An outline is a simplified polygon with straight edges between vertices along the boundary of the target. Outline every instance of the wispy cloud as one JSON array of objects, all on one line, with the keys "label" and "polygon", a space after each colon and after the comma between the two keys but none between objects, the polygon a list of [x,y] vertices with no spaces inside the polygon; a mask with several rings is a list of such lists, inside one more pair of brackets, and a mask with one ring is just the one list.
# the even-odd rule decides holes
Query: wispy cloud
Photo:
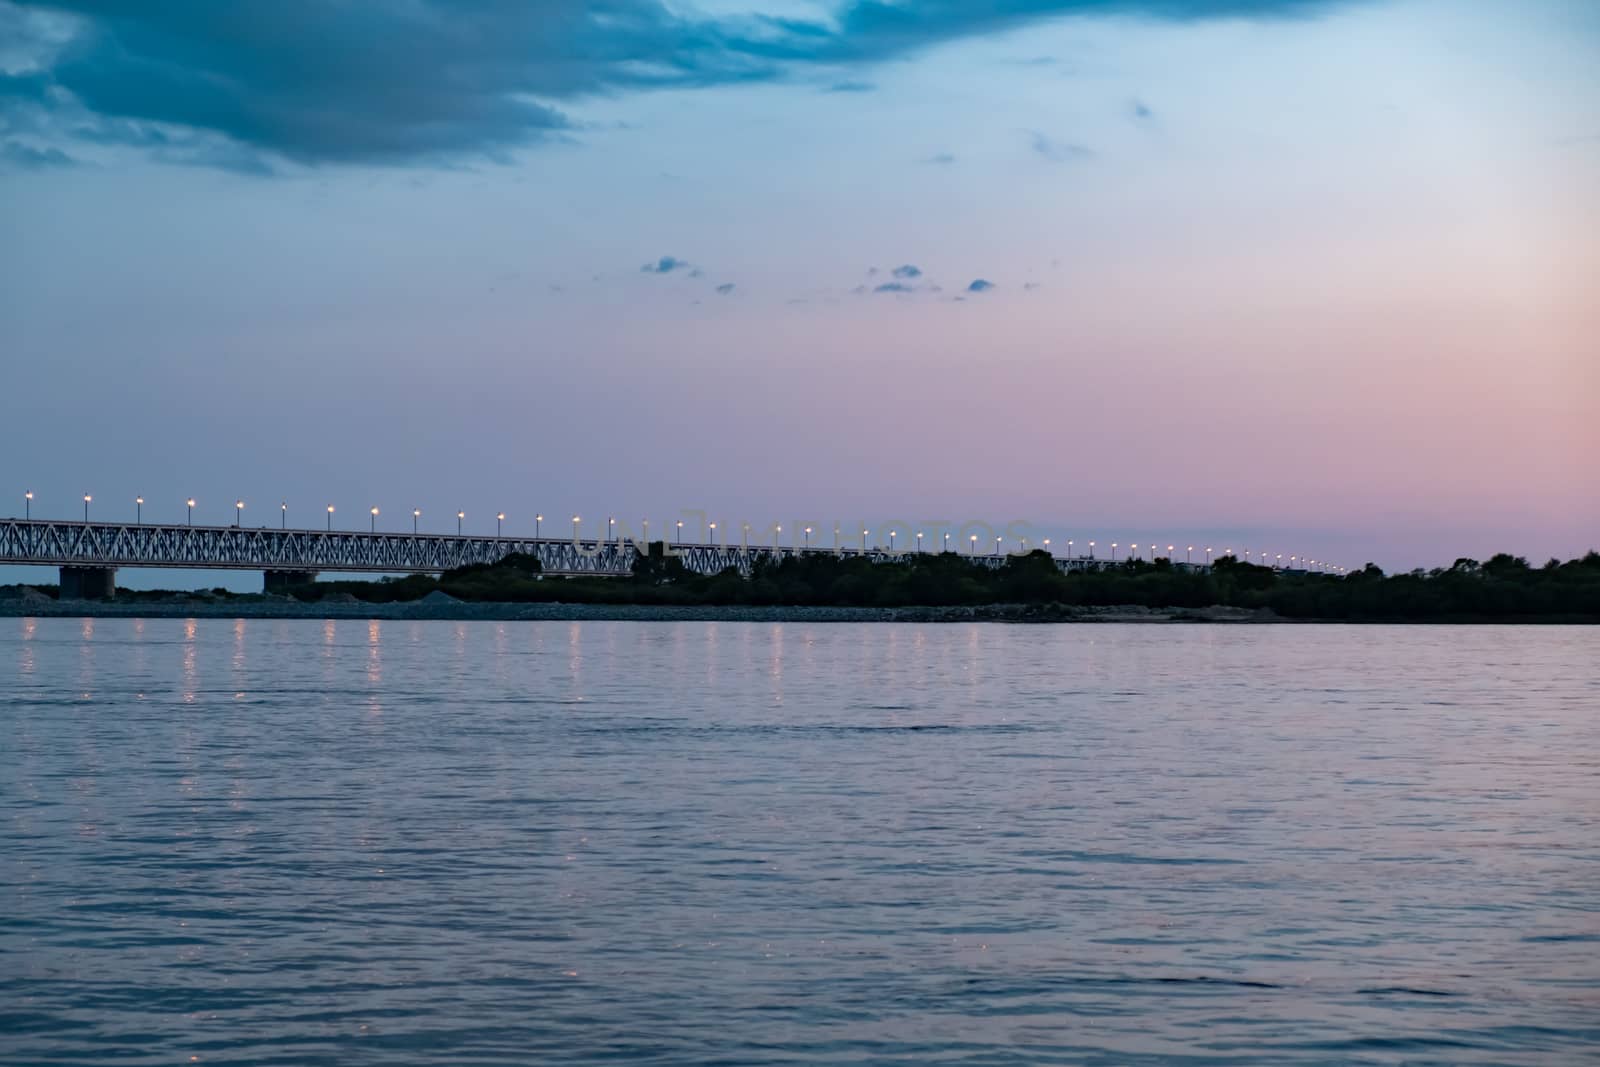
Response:
[{"label": "wispy cloud", "polygon": [[1048,161],[1059,163],[1083,161],[1093,157],[1092,150],[1081,144],[1059,140],[1039,131],[1026,131],[1030,139],[1030,146],[1035,153]]},{"label": "wispy cloud", "polygon": [[947,152],[941,152],[926,158],[925,162],[937,165],[950,165],[955,163],[957,158],[954,154]]},{"label": "wispy cloud", "polygon": [[887,282],[878,285],[873,290],[874,293],[912,293],[917,291],[916,287],[902,282]]},{"label": "wispy cloud", "polygon": [[78,161],[57,148],[49,147],[41,149],[15,141],[0,142],[0,164],[18,169],[37,170],[76,166]]},{"label": "wispy cloud", "polygon": [[723,283],[715,286],[715,291],[720,295],[729,295],[734,292],[736,285],[733,283]]},{"label": "wispy cloud", "polygon": [[871,82],[856,80],[845,80],[834,83],[827,87],[826,92],[835,94],[868,93],[876,90],[877,86]]},{"label": "wispy cloud", "polygon": [[694,272],[694,268],[687,262],[671,255],[665,255],[655,261],[647,263],[641,266],[640,271],[645,273],[660,274],[669,274],[681,270]]}]

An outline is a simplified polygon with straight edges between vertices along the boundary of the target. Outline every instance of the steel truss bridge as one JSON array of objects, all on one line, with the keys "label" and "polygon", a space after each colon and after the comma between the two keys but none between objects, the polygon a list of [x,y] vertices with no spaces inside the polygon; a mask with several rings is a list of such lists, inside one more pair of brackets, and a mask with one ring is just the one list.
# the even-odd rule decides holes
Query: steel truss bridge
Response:
[{"label": "steel truss bridge", "polygon": [[[110,595],[116,569],[125,567],[262,570],[269,589],[312,580],[318,572],[403,574],[436,573],[475,564],[492,564],[519,552],[538,559],[543,574],[554,576],[627,576],[641,551],[634,541],[529,538],[346,531],[9,519],[0,521],[0,564],[60,566],[65,595]],[[902,560],[913,553],[875,548],[802,548],[761,545],[700,543],[667,545],[690,572],[715,575],[731,568],[748,577],[758,560],[831,555],[863,557],[875,563]],[[1096,569],[1114,565],[1110,560],[1056,559],[1063,571]],[[999,567],[1010,557],[996,553],[961,557],[978,566]]]}]

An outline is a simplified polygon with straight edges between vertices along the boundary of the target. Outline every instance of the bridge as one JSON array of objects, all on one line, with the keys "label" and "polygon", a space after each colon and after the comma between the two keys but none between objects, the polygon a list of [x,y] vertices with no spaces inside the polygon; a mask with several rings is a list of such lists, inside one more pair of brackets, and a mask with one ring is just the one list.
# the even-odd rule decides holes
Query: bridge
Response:
[{"label": "bridge", "polygon": [[[264,590],[280,592],[315,580],[318,573],[433,574],[474,564],[492,564],[514,553],[538,558],[543,574],[554,576],[627,576],[641,550],[631,541],[344,531],[330,530],[0,519],[0,564],[59,566],[62,598],[103,598],[114,594],[116,570],[124,567],[253,570],[264,572]],[[733,568],[748,576],[758,560],[830,555],[862,557],[877,563],[904,559],[912,550],[698,543],[667,545],[691,573],[714,574]],[[1114,565],[1105,559],[1056,559],[1063,571],[1096,569]],[[1001,567],[1009,556],[996,553],[962,556],[977,566]]]}]

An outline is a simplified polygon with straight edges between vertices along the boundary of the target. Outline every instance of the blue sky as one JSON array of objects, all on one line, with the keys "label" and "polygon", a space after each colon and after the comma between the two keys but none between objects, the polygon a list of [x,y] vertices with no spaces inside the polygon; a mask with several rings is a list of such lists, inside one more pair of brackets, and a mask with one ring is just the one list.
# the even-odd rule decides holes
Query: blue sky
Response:
[{"label": "blue sky", "polygon": [[1592,548],[1600,522],[1594,455],[1600,417],[1594,277],[1600,274],[1600,6],[1548,0],[1516,5],[1415,0],[1104,0],[817,4],[504,3],[16,4],[0,0],[0,435],[6,483],[62,515],[88,490],[108,506],[143,492],[155,518],[177,518],[191,493],[229,522],[234,498],[323,509],[430,515],[634,514],[663,521],[690,507],[761,523],[795,516],[1025,519],[1062,540],[1222,540],[1401,567],[1508,549],[1540,557]]}]

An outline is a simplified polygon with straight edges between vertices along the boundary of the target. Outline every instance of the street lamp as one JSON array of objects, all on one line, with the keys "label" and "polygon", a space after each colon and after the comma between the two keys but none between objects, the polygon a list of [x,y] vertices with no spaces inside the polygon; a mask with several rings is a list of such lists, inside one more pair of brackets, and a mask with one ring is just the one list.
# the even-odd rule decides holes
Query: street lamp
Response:
[{"label": "street lamp", "polygon": [[1213,549],[1209,546],[1205,549],[1206,555],[1206,564],[1208,567],[1211,565]]},{"label": "street lamp", "polygon": [[245,503],[241,500],[236,500],[236,521],[235,526],[242,526],[242,509]]},{"label": "street lamp", "polygon": [[370,531],[375,533],[375,526],[376,518],[379,513],[379,508],[375,506],[370,509]]},{"label": "street lamp", "polygon": [[280,503],[281,520],[280,527],[286,529],[286,518],[287,506],[286,501]]},{"label": "street lamp", "polygon": [[418,525],[420,517],[420,508],[413,508],[413,529],[414,537],[418,532]]},{"label": "street lamp", "polygon": [[498,512],[496,517],[497,519],[497,539],[501,536],[502,526],[505,516],[505,512]]},{"label": "street lamp", "polygon": [[1191,564],[1192,562],[1192,557],[1193,545],[1186,546],[1186,565]]},{"label": "street lamp", "polygon": [[866,552],[867,546],[866,542],[869,531],[865,528],[861,531],[862,541],[862,550],[863,554]]},{"label": "street lamp", "polygon": [[1051,542],[1050,538],[1045,538],[1042,543],[1045,551],[1049,553]]},{"label": "street lamp", "polygon": [[327,528],[330,533],[331,531],[331,521],[336,508],[332,505],[328,505],[326,509],[327,513]]},{"label": "street lamp", "polygon": [[[682,529],[684,524],[682,520],[677,520],[675,524],[676,528],[676,543],[681,546],[682,542]],[[809,527],[807,532],[809,535]]]},{"label": "street lamp", "polygon": [[1114,562],[1116,558],[1116,551],[1118,547],[1118,543],[1113,542],[1111,546],[1112,550],[1112,554],[1111,558]]},{"label": "street lamp", "polygon": [[90,494],[86,493],[83,497],[84,505],[85,522],[87,523],[89,518],[89,505],[92,499]]},{"label": "street lamp", "polygon": [[192,510],[196,503],[194,498],[190,497],[186,501],[188,512],[188,525],[192,528]]},{"label": "street lamp", "polygon": [[1089,559],[1093,560],[1095,557],[1095,550],[1096,542],[1092,540],[1088,542],[1089,546]]},{"label": "street lamp", "polygon": [[142,525],[142,505],[145,499],[141,496],[136,496],[136,525]]},{"label": "street lamp", "polygon": [[888,532],[889,540],[889,546],[891,553],[894,551],[895,545],[896,530],[892,528]]},{"label": "street lamp", "polygon": [[34,497],[34,493],[30,490],[25,492],[25,518],[31,521],[31,503]]},{"label": "street lamp", "polygon": [[1172,557],[1174,553],[1174,546],[1169,544],[1167,551],[1169,552],[1167,557],[1170,563]]},{"label": "street lamp", "polygon": [[975,555],[976,545],[978,539],[976,534],[970,535],[969,548],[969,555]]},{"label": "street lamp", "polygon": [[1001,548],[1002,536],[997,535],[995,539],[995,555],[997,556],[1001,554]]},{"label": "street lamp", "polygon": [[919,554],[922,552],[922,543],[924,535],[920,530],[916,534],[917,550]]},{"label": "street lamp", "polygon": [[947,553],[950,552],[949,543],[950,534],[946,531],[943,535],[943,540],[942,551]]},{"label": "street lamp", "polygon": [[540,538],[540,529],[542,522],[542,514],[536,514],[536,540]]},{"label": "street lamp", "polygon": [[457,516],[458,520],[458,536],[462,535],[462,524],[464,520],[464,510],[458,510]]},{"label": "street lamp", "polygon": [[812,527],[808,526],[804,528],[804,538],[805,548],[809,550],[809,540],[812,533]]},{"label": "street lamp", "polygon": [[1067,543],[1068,545],[1068,552],[1067,557],[1069,560],[1072,558],[1074,541],[1070,538]]},{"label": "street lamp", "polygon": [[717,523],[713,521],[708,524],[709,534],[709,540],[711,545],[716,545],[716,535]]},{"label": "street lamp", "polygon": [[614,540],[613,534],[616,521],[614,517],[608,517],[607,536],[607,542]]}]

